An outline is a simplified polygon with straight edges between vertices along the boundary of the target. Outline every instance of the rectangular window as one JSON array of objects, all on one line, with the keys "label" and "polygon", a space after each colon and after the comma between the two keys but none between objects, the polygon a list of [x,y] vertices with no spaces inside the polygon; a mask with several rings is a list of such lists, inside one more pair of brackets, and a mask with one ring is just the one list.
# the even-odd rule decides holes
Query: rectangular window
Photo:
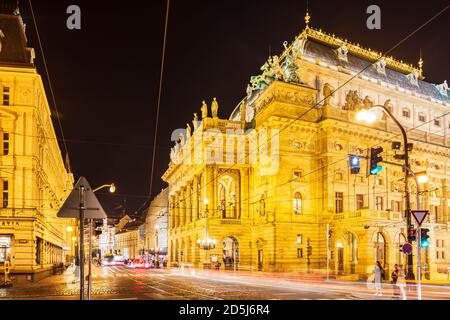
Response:
[{"label": "rectangular window", "polygon": [[401,212],[401,205],[400,201],[392,201],[392,211],[395,212]]},{"label": "rectangular window", "polygon": [[379,178],[378,177],[375,181],[376,186],[382,186],[383,184],[383,179]]},{"label": "rectangular window", "polygon": [[434,121],[434,125],[438,127],[441,127],[441,120],[439,119],[435,119]]},{"label": "rectangular window", "polygon": [[297,244],[302,244],[302,234],[298,234],[297,237]]},{"label": "rectangular window", "polygon": [[410,110],[408,109],[403,109],[402,112],[402,116],[406,118],[410,118]]},{"label": "rectangular window", "polygon": [[357,194],[356,197],[356,210],[360,210],[363,209],[364,205],[364,195],[362,194]]},{"label": "rectangular window", "polygon": [[343,213],[344,210],[343,205],[343,192],[336,192],[335,195],[335,203],[336,213]]},{"label": "rectangular window", "polygon": [[381,197],[377,196],[376,199],[376,210],[379,211],[383,211],[383,197]]},{"label": "rectangular window", "polygon": [[301,179],[302,177],[302,171],[298,170],[295,170],[293,176],[294,179]]},{"label": "rectangular window", "polygon": [[442,251],[441,254],[442,259],[446,259],[445,256],[445,251]]},{"label": "rectangular window", "polygon": [[4,180],[3,183],[3,194],[2,192],[3,198],[3,208],[8,208],[9,200],[9,182],[6,180]]},{"label": "rectangular window", "polygon": [[436,240],[436,247],[439,248],[440,240]]},{"label": "rectangular window", "polygon": [[9,155],[9,149],[10,145],[9,140],[9,133],[3,133],[3,155]]},{"label": "rectangular window", "polygon": [[4,265],[5,262],[10,262],[11,246],[11,237],[5,236],[1,236],[0,239],[0,265]]},{"label": "rectangular window", "polygon": [[439,251],[436,251],[436,259],[439,259]]},{"label": "rectangular window", "polygon": [[297,258],[303,258],[303,249],[302,248],[298,248],[297,251]]},{"label": "rectangular window", "polygon": [[10,88],[8,87],[3,87],[3,105],[5,106],[9,106],[10,104]]},{"label": "rectangular window", "polygon": [[420,122],[426,122],[426,115],[423,113],[419,113],[418,118]]}]

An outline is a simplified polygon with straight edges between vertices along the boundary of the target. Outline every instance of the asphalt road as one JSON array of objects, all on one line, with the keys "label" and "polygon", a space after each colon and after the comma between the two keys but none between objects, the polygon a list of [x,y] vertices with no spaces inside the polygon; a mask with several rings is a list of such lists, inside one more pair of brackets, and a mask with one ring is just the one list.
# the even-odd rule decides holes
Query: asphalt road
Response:
[{"label": "asphalt road", "polygon": [[[209,272],[198,271],[129,269],[124,267],[93,267],[92,300],[355,300],[392,299],[392,287],[384,286],[384,297],[375,297],[372,290],[364,284],[315,281],[303,281],[266,276],[260,277],[244,274]],[[12,288],[0,289],[0,299],[42,300],[57,300],[62,299],[75,300],[79,298],[79,282],[73,282],[75,278],[71,270],[64,275],[50,277],[39,282],[26,285],[17,285]],[[424,299],[450,299],[450,287],[423,287]],[[415,290],[409,290],[408,299],[417,299]]]}]

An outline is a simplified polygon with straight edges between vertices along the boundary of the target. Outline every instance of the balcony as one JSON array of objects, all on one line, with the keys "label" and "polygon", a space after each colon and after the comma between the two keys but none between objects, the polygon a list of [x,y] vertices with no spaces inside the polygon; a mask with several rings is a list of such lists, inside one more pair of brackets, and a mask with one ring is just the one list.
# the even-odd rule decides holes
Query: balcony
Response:
[{"label": "balcony", "polygon": [[365,219],[373,219],[392,220],[399,221],[403,220],[403,216],[401,212],[385,211],[377,211],[369,209],[363,209],[361,210],[344,212],[344,213],[335,214],[332,218],[336,221],[346,220]]}]

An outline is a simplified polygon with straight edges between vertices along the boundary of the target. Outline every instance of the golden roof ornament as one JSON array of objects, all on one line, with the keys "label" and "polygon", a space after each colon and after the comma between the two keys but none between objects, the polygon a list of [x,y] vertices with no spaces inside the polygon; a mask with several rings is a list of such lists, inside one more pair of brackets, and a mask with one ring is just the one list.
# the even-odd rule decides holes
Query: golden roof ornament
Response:
[{"label": "golden roof ornament", "polygon": [[307,10],[306,15],[304,19],[305,19],[306,28],[310,27],[309,26],[309,23],[311,18],[308,11]]}]

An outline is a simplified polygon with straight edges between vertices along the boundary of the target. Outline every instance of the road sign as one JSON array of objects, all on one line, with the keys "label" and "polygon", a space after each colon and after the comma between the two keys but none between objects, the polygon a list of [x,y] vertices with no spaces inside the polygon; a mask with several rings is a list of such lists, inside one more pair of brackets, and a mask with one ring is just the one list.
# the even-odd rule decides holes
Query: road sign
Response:
[{"label": "road sign", "polygon": [[404,253],[408,255],[411,255],[413,250],[413,248],[411,244],[407,243],[405,243],[402,248],[403,252]]},{"label": "road sign", "polygon": [[84,215],[84,219],[103,219],[108,218],[106,214],[94,193],[90,185],[85,177],[81,177],[76,184],[66,200],[63,205],[57,213],[57,217],[64,218],[80,218],[80,187],[84,187],[84,208],[85,206]]},{"label": "road sign", "polygon": [[417,222],[419,226],[421,226],[429,212],[428,210],[414,210],[411,212]]}]

